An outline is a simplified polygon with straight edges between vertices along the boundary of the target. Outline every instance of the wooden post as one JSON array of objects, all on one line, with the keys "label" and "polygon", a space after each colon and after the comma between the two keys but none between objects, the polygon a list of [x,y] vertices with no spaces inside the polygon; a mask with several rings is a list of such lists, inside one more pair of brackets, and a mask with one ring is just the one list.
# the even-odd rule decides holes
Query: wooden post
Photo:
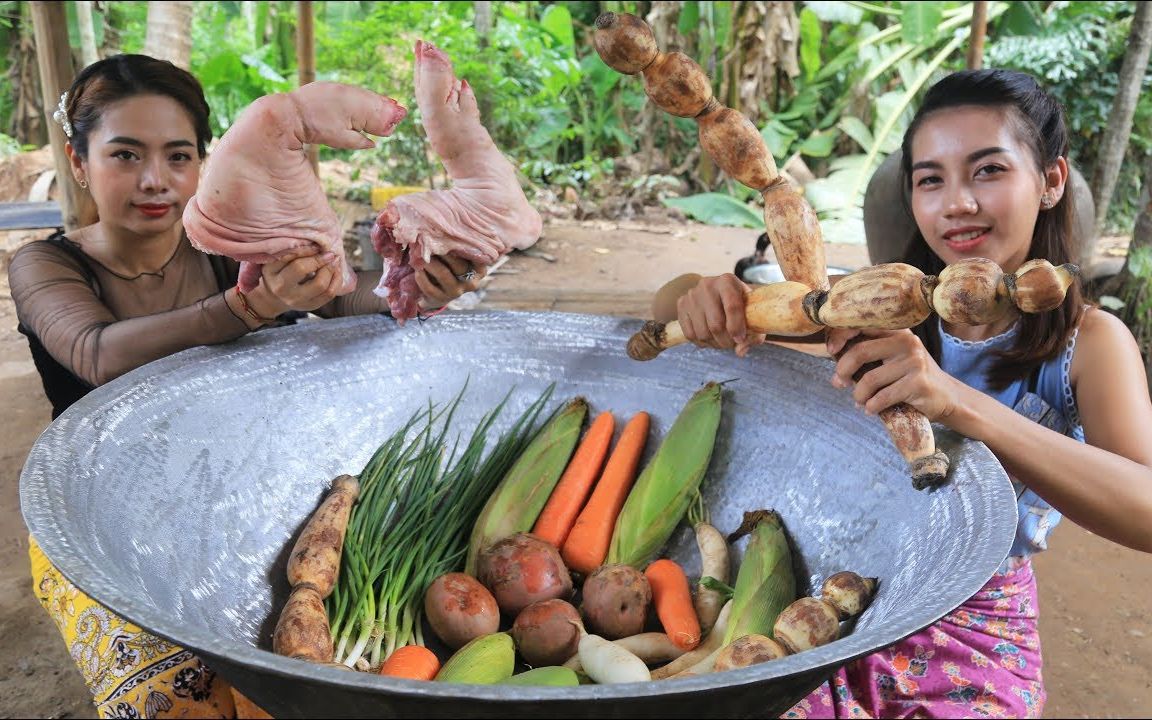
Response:
[{"label": "wooden post", "polygon": [[987,0],[974,0],[970,34],[966,65],[967,69],[981,69],[986,35],[987,19]]},{"label": "wooden post", "polygon": [[[298,85],[303,86],[316,80],[315,60],[313,3],[309,0],[303,0],[297,3],[298,7],[297,41]],[[311,144],[306,147],[306,152],[314,171],[318,173],[318,146]]]},{"label": "wooden post", "polygon": [[75,182],[65,148],[67,138],[59,124],[51,118],[59,104],[61,94],[70,87],[74,72],[68,35],[65,4],[57,2],[34,1],[29,3],[32,16],[41,89],[41,96],[54,160],[61,211],[66,231],[70,231],[97,222],[97,211],[90,194]]}]

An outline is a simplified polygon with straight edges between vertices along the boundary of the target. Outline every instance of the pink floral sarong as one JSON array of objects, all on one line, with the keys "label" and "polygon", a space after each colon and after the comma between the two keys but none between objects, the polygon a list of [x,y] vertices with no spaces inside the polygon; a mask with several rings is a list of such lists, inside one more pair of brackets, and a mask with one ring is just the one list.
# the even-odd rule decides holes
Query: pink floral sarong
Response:
[{"label": "pink floral sarong", "polygon": [[784,714],[784,718],[905,718],[1040,717],[1046,697],[1042,683],[1036,583],[1029,560],[1013,558],[1014,562],[1006,572],[995,574],[976,595],[933,625],[888,648],[855,661],[840,669],[831,679]]}]

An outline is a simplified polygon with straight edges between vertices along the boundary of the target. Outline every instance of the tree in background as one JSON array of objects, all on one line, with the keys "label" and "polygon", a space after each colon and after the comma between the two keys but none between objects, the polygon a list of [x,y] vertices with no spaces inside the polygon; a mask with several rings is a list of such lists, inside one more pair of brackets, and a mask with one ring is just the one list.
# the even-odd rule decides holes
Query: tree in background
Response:
[{"label": "tree in background", "polygon": [[192,38],[193,2],[187,0],[150,0],[148,4],[147,27],[143,53],[153,57],[170,61],[177,66],[186,70],[190,69]]},{"label": "tree in background", "polygon": [[[1139,2],[1132,20],[1127,46],[1119,76],[1119,84],[1107,125],[1101,141],[1101,152],[1090,184],[1096,208],[1096,233],[1100,236],[1104,231],[1107,217],[1113,194],[1127,150],[1137,103],[1148,67],[1150,53],[1152,49],[1152,3]],[[1147,193],[1147,180],[1145,180],[1145,196]]]}]

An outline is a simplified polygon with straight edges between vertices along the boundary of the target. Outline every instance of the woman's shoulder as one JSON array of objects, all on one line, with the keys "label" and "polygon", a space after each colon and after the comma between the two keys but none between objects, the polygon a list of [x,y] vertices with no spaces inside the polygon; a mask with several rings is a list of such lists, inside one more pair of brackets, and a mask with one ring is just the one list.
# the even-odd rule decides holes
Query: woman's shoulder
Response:
[{"label": "woman's shoulder", "polygon": [[1101,308],[1090,306],[1085,311],[1078,328],[1075,349],[1069,373],[1073,383],[1087,372],[1107,374],[1108,369],[1127,356],[1140,357],[1140,352],[1132,332],[1119,317]]},{"label": "woman's shoulder", "polygon": [[9,266],[10,274],[13,270],[35,265],[42,265],[46,264],[66,267],[70,269],[84,269],[80,255],[83,252],[79,245],[62,233],[56,233],[49,237],[29,242],[20,247],[13,255]]}]

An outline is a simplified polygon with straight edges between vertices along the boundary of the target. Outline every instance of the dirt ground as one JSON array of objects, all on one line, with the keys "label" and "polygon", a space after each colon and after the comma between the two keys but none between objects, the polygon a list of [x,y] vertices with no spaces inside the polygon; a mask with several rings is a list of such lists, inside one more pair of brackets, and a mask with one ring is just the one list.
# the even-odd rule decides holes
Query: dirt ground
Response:
[{"label": "dirt ground", "polygon": [[[1152,586],[1152,564],[1149,557],[1106,542],[1065,521],[1053,535],[1050,551],[1038,557],[1045,670],[1049,698],[1044,717],[1145,717],[1152,713],[1152,600],[1146,590]],[[667,279],[684,272],[718,273],[731,270],[737,259],[752,252],[756,232],[678,222],[662,223],[556,220],[547,225],[543,239],[528,254],[516,253],[492,276],[483,294],[480,308],[541,309],[646,316],[651,293]],[[4,410],[0,426],[0,636],[0,717],[96,717],[79,676],[55,629],[33,597],[28,573],[27,536],[19,509],[18,480],[28,450],[49,422],[50,412],[23,337],[15,333],[16,320],[7,284],[7,256],[22,240],[0,233],[0,397]],[[856,268],[868,263],[864,246],[828,246],[828,264]]]}]

